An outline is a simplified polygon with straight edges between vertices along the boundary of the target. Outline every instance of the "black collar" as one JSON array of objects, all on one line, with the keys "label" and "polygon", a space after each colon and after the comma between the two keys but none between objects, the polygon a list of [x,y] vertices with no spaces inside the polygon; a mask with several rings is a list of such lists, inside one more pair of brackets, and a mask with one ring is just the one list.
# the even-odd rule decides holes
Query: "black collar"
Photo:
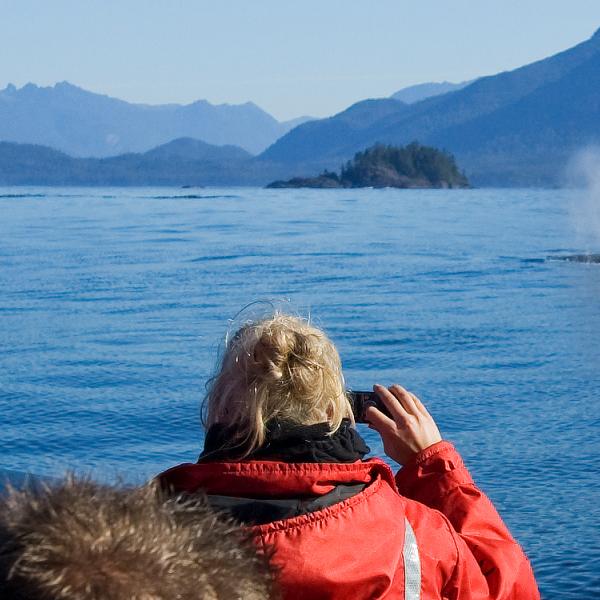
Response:
[{"label": "black collar", "polygon": [[[265,443],[244,458],[251,460],[277,460],[285,462],[328,463],[350,463],[361,459],[371,451],[348,419],[344,419],[339,429],[331,435],[328,422],[305,426],[276,421],[269,425]],[[223,462],[239,460],[244,451],[240,445],[235,445],[235,430],[222,424],[215,424],[210,427],[206,435],[204,449],[197,462]]]}]

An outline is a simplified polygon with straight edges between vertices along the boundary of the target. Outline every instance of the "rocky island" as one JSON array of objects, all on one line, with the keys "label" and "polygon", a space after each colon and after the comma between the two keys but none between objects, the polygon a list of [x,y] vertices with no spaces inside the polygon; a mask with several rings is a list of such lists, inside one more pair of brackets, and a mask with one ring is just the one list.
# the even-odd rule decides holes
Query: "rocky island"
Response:
[{"label": "rocky island", "polygon": [[466,188],[470,187],[467,177],[458,168],[453,156],[449,153],[414,142],[402,147],[378,144],[355,154],[354,158],[343,166],[339,175],[334,172],[326,171],[315,177],[295,177],[286,181],[273,181],[266,188],[354,188],[369,187],[382,188],[386,187],[403,188]]}]

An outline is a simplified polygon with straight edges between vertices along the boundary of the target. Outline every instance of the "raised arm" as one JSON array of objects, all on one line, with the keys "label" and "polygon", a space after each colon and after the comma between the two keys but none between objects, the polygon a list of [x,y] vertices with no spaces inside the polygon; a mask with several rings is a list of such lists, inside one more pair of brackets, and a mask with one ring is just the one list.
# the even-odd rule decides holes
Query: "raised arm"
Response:
[{"label": "raised arm", "polygon": [[387,407],[393,418],[388,417],[374,407],[369,408],[367,412],[370,427],[378,431],[382,438],[386,454],[403,466],[396,476],[398,488],[402,495],[442,512],[451,524],[451,532],[456,542],[458,558],[455,570],[444,591],[446,597],[466,600],[487,598],[491,600],[535,600],[540,597],[529,562],[519,545],[513,538],[487,496],[476,487],[459,454],[449,442],[443,441],[434,420],[418,398],[400,386],[395,385],[388,389],[376,385],[375,390]]}]

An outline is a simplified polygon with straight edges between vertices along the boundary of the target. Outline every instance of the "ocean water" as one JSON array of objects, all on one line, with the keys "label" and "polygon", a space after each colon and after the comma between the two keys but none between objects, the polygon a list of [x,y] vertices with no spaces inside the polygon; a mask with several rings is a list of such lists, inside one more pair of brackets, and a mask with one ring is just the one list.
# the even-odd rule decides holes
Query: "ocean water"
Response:
[{"label": "ocean water", "polygon": [[[124,188],[0,188],[0,468],[53,476],[68,469],[139,482],[176,463],[195,460],[203,444],[198,407],[231,320],[248,302],[277,299],[325,328],[339,347],[348,384],[355,389],[398,382],[418,394],[432,411],[445,437],[455,442],[479,485],[488,493],[530,557],[545,598],[600,598],[600,535],[600,407],[600,266],[550,260],[573,252],[600,251],[582,238],[570,216],[584,206],[581,192],[549,190],[308,190]],[[382,455],[382,446],[368,429],[363,432],[375,454]]]}]

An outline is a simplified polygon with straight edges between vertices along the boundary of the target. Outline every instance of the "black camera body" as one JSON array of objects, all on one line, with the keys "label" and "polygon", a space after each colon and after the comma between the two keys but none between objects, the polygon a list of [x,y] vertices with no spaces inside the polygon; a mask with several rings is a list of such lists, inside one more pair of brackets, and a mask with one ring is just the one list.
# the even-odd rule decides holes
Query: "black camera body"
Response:
[{"label": "black camera body", "polygon": [[359,391],[349,391],[348,395],[352,406],[355,422],[360,423],[365,423],[369,422],[365,418],[365,414],[366,410],[369,406],[373,406],[390,418],[394,419],[391,414],[381,399],[375,392]]}]

